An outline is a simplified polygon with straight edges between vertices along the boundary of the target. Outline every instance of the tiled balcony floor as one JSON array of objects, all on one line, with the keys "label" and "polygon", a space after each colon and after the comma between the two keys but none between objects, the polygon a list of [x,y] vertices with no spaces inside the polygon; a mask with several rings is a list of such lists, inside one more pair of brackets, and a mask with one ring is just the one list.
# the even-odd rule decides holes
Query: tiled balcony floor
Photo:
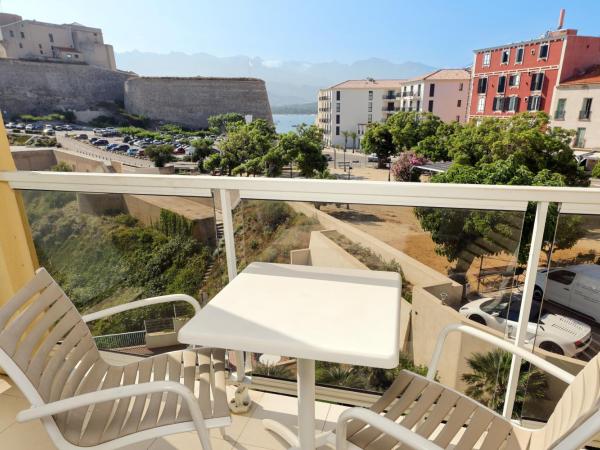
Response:
[{"label": "tiled balcony floor", "polygon": [[[277,420],[289,426],[295,427],[296,421],[297,403],[296,398],[261,392],[251,391],[252,409],[245,415],[232,415],[233,423],[226,431],[226,436],[223,440],[219,430],[210,430],[214,450],[244,449],[249,450],[281,450],[289,448],[286,442],[265,429],[260,421],[265,418]],[[8,377],[0,376],[0,448],[14,450],[55,449],[44,428],[38,420],[25,423],[16,423],[15,416],[20,410],[28,408],[29,404]],[[126,448],[133,450],[198,450],[202,448],[195,433],[188,432],[136,444]],[[316,409],[317,427],[321,430],[333,429],[339,414],[346,408],[339,405],[317,402]],[[228,387],[229,399],[233,394],[233,387]]]}]

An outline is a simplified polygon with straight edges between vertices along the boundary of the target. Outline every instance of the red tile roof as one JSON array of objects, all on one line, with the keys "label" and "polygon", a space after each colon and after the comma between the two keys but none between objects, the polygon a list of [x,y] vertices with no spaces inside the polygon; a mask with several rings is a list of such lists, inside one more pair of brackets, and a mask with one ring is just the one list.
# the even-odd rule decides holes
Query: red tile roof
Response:
[{"label": "red tile roof", "polygon": [[590,69],[583,74],[572,77],[560,84],[562,85],[577,85],[596,84],[600,84],[600,64],[599,66],[595,66]]}]

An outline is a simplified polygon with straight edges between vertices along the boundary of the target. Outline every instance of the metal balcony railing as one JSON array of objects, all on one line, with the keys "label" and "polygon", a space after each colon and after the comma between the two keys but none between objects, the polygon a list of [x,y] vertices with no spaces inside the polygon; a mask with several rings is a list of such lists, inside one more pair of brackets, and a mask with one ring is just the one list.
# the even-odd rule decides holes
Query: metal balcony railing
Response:
[{"label": "metal balcony railing", "polygon": [[590,120],[591,118],[591,110],[583,110],[579,112],[579,120]]},{"label": "metal balcony railing", "polygon": [[564,120],[565,118],[565,111],[563,110],[557,110],[554,115],[554,119],[557,120]]},{"label": "metal balcony railing", "polygon": [[[530,351],[527,341],[528,320],[533,298],[548,210],[550,203],[559,203],[561,214],[600,214],[600,189],[523,186],[476,185],[426,183],[392,183],[365,181],[289,179],[281,178],[255,178],[239,177],[98,173],[18,171],[14,172],[0,172],[0,180],[13,189],[63,192],[100,193],[218,198],[220,202],[224,239],[225,264],[230,280],[237,276],[237,260],[231,194],[237,194],[241,200],[276,200],[293,202],[344,203],[414,207],[477,209],[483,211],[517,211],[524,214],[530,204],[535,204],[535,214],[526,267],[518,322],[514,326],[516,344]],[[503,415],[511,417],[519,378],[521,358],[514,355],[505,396]],[[121,337],[103,336],[95,337],[100,347],[107,348],[141,343],[144,333],[139,331]]]}]

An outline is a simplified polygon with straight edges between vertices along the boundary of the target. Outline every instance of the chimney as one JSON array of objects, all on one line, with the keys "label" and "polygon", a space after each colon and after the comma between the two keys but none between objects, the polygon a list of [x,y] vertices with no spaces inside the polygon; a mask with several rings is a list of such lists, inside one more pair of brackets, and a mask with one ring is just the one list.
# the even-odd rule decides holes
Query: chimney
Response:
[{"label": "chimney", "polygon": [[560,11],[558,24],[558,28],[556,29],[560,30],[563,28],[565,15],[565,10],[563,7]]}]

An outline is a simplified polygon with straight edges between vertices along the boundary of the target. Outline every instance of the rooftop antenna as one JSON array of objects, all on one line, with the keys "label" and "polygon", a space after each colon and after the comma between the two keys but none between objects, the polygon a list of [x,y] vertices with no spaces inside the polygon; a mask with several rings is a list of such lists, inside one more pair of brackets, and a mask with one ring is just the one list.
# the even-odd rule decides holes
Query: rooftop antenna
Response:
[{"label": "rooftop antenna", "polygon": [[564,24],[565,14],[566,12],[564,8],[560,9],[559,18],[557,30],[561,30],[562,29]]}]

